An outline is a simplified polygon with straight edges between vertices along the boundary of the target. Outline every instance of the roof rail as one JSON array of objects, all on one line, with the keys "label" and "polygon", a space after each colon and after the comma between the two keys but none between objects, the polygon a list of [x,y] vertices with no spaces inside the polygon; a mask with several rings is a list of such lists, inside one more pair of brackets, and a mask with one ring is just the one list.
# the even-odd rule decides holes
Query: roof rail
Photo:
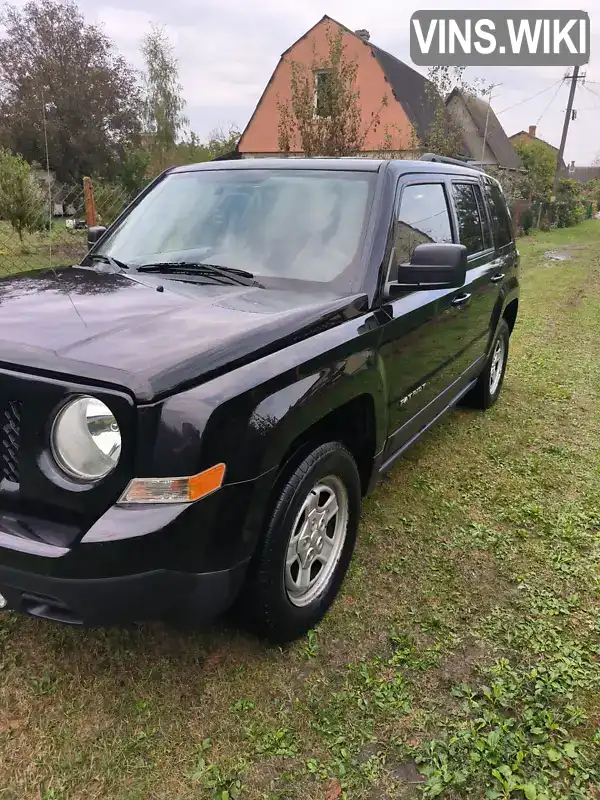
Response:
[{"label": "roof rail", "polygon": [[482,166],[478,165],[474,162],[470,162],[449,157],[433,154],[435,153],[426,153],[421,155],[419,160],[424,161],[436,162],[452,164],[460,166],[466,166],[480,171],[484,171]]}]

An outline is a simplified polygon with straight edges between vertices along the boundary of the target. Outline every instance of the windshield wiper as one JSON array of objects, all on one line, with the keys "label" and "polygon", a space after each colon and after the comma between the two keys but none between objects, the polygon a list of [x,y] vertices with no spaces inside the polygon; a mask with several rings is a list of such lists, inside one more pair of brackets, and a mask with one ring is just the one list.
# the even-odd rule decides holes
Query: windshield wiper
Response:
[{"label": "windshield wiper", "polygon": [[177,262],[159,262],[146,264],[136,268],[138,272],[179,273],[187,273],[201,275],[217,278],[225,278],[231,282],[242,285],[248,285],[255,286],[259,285],[255,280],[253,274],[243,270],[202,262],[190,262],[181,261]]},{"label": "windshield wiper", "polygon": [[111,266],[115,266],[121,269],[129,269],[129,267],[126,263],[107,255],[103,253],[95,253],[88,256],[90,261],[97,261],[103,263],[109,264]]}]

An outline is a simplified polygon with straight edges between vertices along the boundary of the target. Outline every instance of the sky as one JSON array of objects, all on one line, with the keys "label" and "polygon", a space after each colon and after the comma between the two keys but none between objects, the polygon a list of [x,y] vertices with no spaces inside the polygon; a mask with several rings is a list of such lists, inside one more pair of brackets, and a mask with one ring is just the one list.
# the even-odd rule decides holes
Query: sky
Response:
[{"label": "sky", "polygon": [[[353,30],[363,28],[370,31],[371,41],[412,66],[409,53],[409,21],[413,11],[425,9],[446,10],[459,9],[494,10],[575,9],[589,12],[591,24],[591,56],[589,65],[581,70],[586,73],[585,84],[578,85],[574,105],[578,119],[571,121],[564,159],[585,166],[600,156],[600,0],[543,0],[461,0],[460,4],[439,0],[406,1],[390,0],[284,0],[274,3],[270,0],[157,0],[79,0],[80,7],[88,20],[102,25],[119,50],[134,66],[141,67],[139,48],[141,39],[152,23],[166,27],[178,58],[191,129],[204,139],[216,127],[245,126],[282,52],[326,14]],[[537,124],[537,135],[555,145],[559,146],[569,88],[567,82],[561,82],[566,69],[555,67],[521,68],[492,68],[468,70],[467,75],[482,77],[487,83],[498,84],[492,92],[492,105],[508,135]],[[26,0],[11,0],[17,6]]]}]

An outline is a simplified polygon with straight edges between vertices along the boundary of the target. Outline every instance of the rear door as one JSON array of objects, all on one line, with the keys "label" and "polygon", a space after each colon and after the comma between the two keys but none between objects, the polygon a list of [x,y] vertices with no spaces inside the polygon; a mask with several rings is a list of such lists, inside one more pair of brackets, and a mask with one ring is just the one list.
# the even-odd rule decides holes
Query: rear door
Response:
[{"label": "rear door", "polygon": [[[466,291],[462,288],[449,290],[412,291],[385,303],[382,310],[390,317],[383,327],[381,353],[388,385],[389,419],[389,438],[385,457],[390,457],[435,417],[452,393],[458,393],[461,387],[451,388],[460,379],[462,367],[456,358],[464,336],[461,332],[464,318],[459,300]],[[450,185],[445,175],[420,175],[410,179],[401,179],[399,183],[393,234],[394,255],[391,260],[395,264],[409,262],[415,247],[420,243],[457,241],[449,197]],[[393,275],[388,275],[386,280],[393,280]]]},{"label": "rear door", "polygon": [[518,254],[515,242],[512,224],[503,193],[498,184],[486,177],[483,184],[483,193],[490,221],[495,248],[494,270],[490,279],[496,286],[499,298],[507,286],[513,283],[518,264]]},{"label": "rear door", "polygon": [[490,223],[480,180],[472,176],[465,177],[459,176],[451,179],[451,195],[459,241],[466,246],[468,259],[467,276],[463,292],[464,301],[460,309],[461,324],[455,328],[457,357],[461,371],[475,371],[487,351],[494,309],[499,292],[497,275],[501,272],[495,250]]}]

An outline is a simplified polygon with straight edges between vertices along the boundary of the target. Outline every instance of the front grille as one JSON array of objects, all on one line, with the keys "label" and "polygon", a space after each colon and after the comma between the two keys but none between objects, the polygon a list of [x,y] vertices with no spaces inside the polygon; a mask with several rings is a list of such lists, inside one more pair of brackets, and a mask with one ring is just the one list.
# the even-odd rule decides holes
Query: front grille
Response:
[{"label": "front grille", "polygon": [[15,483],[19,483],[19,462],[21,407],[21,401],[10,400],[5,404],[0,413],[0,473],[2,477]]}]

